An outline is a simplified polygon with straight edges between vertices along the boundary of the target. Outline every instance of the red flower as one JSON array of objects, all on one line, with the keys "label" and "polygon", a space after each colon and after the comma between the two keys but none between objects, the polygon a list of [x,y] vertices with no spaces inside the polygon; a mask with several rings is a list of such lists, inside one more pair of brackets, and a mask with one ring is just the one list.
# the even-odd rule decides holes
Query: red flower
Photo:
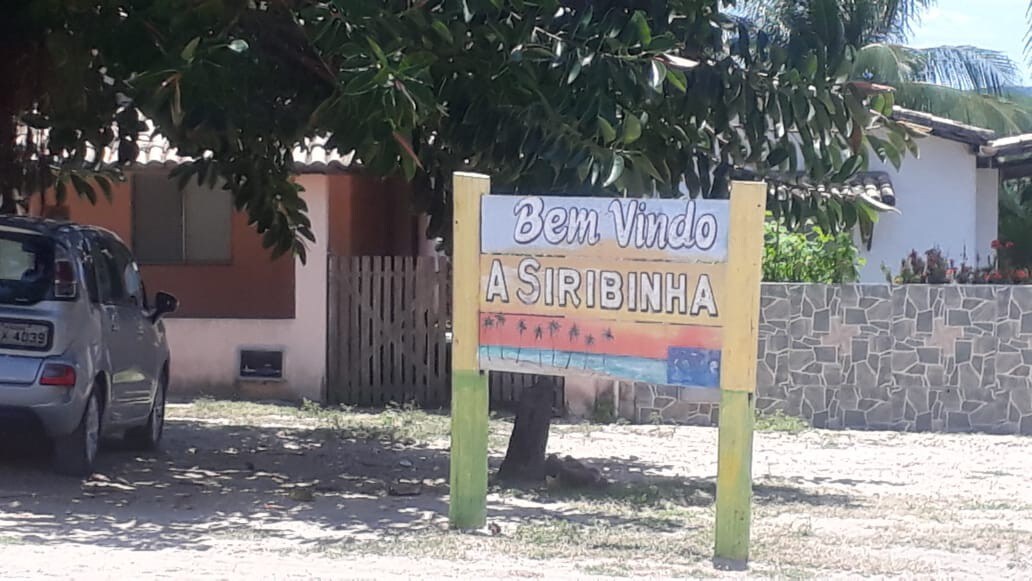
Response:
[{"label": "red flower", "polygon": [[1002,280],[1003,276],[999,271],[993,271],[990,275],[990,279],[993,281],[998,281]]},{"label": "red flower", "polygon": [[998,240],[993,240],[991,243],[991,248],[994,249],[998,249],[1002,247],[1001,242]]},{"label": "red flower", "polygon": [[1023,269],[1018,269],[1014,271],[1013,276],[1015,280],[1020,282],[1028,279],[1029,274],[1027,270]]},{"label": "red flower", "polygon": [[1010,249],[1014,248],[1015,244],[1014,242],[1010,241],[1009,241],[1005,243],[1005,247],[1008,249]]}]

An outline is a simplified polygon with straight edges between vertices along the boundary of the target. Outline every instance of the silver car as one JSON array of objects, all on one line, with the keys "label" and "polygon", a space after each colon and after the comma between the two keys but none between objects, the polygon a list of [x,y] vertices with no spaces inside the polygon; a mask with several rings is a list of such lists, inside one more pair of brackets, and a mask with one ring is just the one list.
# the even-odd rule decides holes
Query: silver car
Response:
[{"label": "silver car", "polygon": [[165,398],[169,374],[169,352],[161,317],[177,309],[177,299],[159,291],[152,304],[148,299],[139,269],[127,247],[113,234],[103,229],[31,218],[0,216],[0,431],[13,435],[40,430],[53,441],[55,469],[67,475],[91,474],[102,437],[123,434],[131,445],[144,449],[154,448],[160,441],[164,425]]}]

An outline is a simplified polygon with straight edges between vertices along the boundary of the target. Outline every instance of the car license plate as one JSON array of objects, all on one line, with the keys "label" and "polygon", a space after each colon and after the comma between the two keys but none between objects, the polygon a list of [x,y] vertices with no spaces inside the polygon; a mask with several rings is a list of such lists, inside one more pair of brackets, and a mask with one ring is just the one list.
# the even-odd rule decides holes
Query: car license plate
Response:
[{"label": "car license plate", "polygon": [[0,321],[0,347],[7,348],[43,350],[49,348],[50,342],[50,326],[46,324],[6,321]]}]

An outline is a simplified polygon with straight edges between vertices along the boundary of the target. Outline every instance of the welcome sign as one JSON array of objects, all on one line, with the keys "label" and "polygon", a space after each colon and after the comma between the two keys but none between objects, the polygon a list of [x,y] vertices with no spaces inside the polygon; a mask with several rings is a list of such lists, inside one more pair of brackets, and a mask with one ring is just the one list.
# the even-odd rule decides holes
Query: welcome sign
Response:
[{"label": "welcome sign", "polygon": [[489,384],[485,369],[559,375],[582,375],[678,386],[688,389],[720,389],[715,558],[737,563],[747,560],[751,511],[751,456],[766,185],[733,181],[730,201],[516,196],[490,196],[490,177],[456,172],[454,178],[453,259],[452,429],[449,520],[453,527],[465,530],[486,525]]},{"label": "welcome sign", "polygon": [[480,208],[479,364],[481,369],[563,375],[583,375],[694,388],[720,387],[723,310],[728,295],[727,280],[729,202],[714,200],[484,196]]}]

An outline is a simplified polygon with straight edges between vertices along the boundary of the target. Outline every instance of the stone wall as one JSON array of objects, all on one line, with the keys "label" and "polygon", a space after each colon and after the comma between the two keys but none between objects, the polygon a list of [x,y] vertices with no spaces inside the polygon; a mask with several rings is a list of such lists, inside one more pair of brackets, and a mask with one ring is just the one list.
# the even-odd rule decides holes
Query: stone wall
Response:
[{"label": "stone wall", "polygon": [[[1032,286],[845,285],[767,284],[763,286],[758,365],[757,409],[770,414],[779,411],[808,420],[814,427],[933,431],[976,431],[1006,434],[1032,434]],[[622,403],[621,412],[643,422],[658,419],[697,424],[714,424],[717,415],[716,394],[658,386],[635,385]]]}]

